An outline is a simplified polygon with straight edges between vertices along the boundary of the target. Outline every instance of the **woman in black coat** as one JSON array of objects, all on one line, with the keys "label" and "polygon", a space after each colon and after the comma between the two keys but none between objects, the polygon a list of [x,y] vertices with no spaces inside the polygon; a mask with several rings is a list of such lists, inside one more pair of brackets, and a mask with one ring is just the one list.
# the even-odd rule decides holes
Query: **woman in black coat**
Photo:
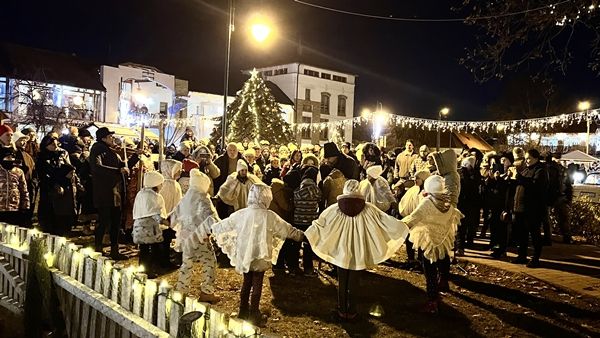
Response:
[{"label": "woman in black coat", "polygon": [[40,151],[36,165],[40,188],[40,196],[38,212],[39,223],[42,229],[46,232],[61,236],[68,236],[72,227],[76,220],[75,203],[76,186],[77,178],[74,167],[70,163],[67,152],[59,147],[58,139],[50,135],[43,138],[40,145]]}]

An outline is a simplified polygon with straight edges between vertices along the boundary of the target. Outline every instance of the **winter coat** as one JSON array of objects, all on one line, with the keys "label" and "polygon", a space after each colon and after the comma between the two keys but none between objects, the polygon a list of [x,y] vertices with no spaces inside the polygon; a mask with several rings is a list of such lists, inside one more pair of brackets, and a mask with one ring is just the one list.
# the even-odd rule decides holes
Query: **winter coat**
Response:
[{"label": "winter coat", "polygon": [[271,188],[273,196],[273,200],[268,208],[278,214],[281,218],[287,222],[291,222],[292,220],[293,211],[294,207],[293,190],[285,185],[282,181],[277,179],[272,181]]},{"label": "winter coat", "polygon": [[182,190],[180,185],[175,179],[178,174],[181,173],[182,167],[182,163],[178,161],[171,159],[167,159],[161,162],[161,172],[165,179],[159,193],[160,193],[164,200],[167,213],[169,214],[182,198]]},{"label": "winter coat", "polygon": [[121,158],[102,141],[98,141],[91,147],[89,160],[92,177],[93,195],[94,206],[97,208],[104,207],[121,207],[121,197],[123,186],[123,176],[120,171],[125,165]]},{"label": "winter coat", "polygon": [[480,177],[478,171],[474,168],[470,168],[462,167],[459,169],[460,183],[460,192],[459,196],[458,205],[459,210],[466,212],[467,210],[478,209],[480,206],[481,197],[479,193],[480,183]]},{"label": "winter coat", "polygon": [[[43,222],[51,220],[50,214],[59,215],[75,215],[75,205],[77,189],[77,177],[75,171],[75,167],[71,165],[67,153],[62,149],[53,152],[43,149],[40,153],[36,164],[40,190],[40,209],[39,213]],[[71,179],[66,176],[70,173],[72,173]]]},{"label": "winter coat", "polygon": [[332,205],[337,203],[337,197],[343,193],[344,184],[347,180],[340,170],[334,168],[329,174],[323,181],[322,188],[322,194],[321,211]]},{"label": "winter coat", "polygon": [[[214,191],[218,192],[222,184],[224,184],[228,177],[231,173],[235,172],[235,168],[230,174],[229,169],[229,158],[226,152],[217,158],[214,163],[220,171],[219,176],[213,179]],[[241,153],[238,153],[237,159],[235,161],[237,164],[237,160],[242,159],[246,161],[243,157]]]},{"label": "winter coat", "polygon": [[419,156],[417,156],[414,160],[409,171],[409,175],[413,176],[418,172],[422,170],[429,170],[429,163],[426,157],[425,159],[424,159]]},{"label": "winter coat", "polygon": [[319,214],[319,203],[322,198],[322,194],[316,183],[311,178],[306,178],[301,182],[300,187],[294,191],[294,201],[293,224],[301,229],[305,229],[311,224],[313,220],[317,219]]},{"label": "winter coat", "polygon": [[275,179],[279,179],[281,176],[281,168],[279,167],[273,167],[269,164],[265,169],[263,178],[263,182],[267,185],[271,185],[272,180]]},{"label": "winter coat", "polygon": [[30,208],[30,200],[24,173],[21,169],[14,167],[9,170],[0,165],[0,186],[4,187],[0,196],[0,212],[26,210]]},{"label": "winter coat", "polygon": [[227,177],[227,181],[222,185],[217,195],[225,204],[233,206],[235,212],[236,211],[246,207],[248,202],[248,193],[252,185],[260,182],[260,180],[255,176],[251,174],[247,173],[247,178],[243,183],[238,177],[238,172],[235,172]]},{"label": "winter coat", "polygon": [[405,150],[397,156],[395,163],[395,178],[406,178],[410,175],[410,170],[414,161],[418,158],[418,154],[414,152],[410,152],[410,153]]},{"label": "winter coat", "polygon": [[461,188],[460,185],[460,177],[457,171],[457,160],[455,152],[450,149],[440,152],[434,152],[432,153],[439,175],[443,177],[445,181],[445,186],[448,191],[451,205],[455,207],[457,206]]},{"label": "winter coat", "polygon": [[518,204],[518,208],[514,211],[528,213],[532,215],[542,215],[547,205],[548,183],[547,172],[544,164],[539,161],[533,165],[528,166],[520,173],[516,175],[517,185],[523,187],[523,193],[518,202],[516,199],[514,204]]},{"label": "winter coat", "polygon": [[346,179],[353,179],[360,180],[360,170],[361,169],[358,165],[356,161],[349,156],[340,153],[337,157],[337,162],[333,166],[337,169],[344,175]]}]

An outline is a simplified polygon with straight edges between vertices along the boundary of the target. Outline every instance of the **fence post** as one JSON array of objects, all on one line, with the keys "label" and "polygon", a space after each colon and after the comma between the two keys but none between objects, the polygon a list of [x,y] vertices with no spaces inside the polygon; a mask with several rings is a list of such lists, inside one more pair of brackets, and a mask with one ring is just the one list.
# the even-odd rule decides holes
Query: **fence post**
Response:
[{"label": "fence post", "polygon": [[169,332],[171,336],[176,336],[178,332],[178,325],[179,319],[183,313],[184,307],[183,301],[184,303],[183,295],[177,291],[173,291],[171,299],[171,305],[169,319]]},{"label": "fence post", "polygon": [[156,282],[152,280],[147,280],[145,284],[144,291],[144,299],[143,314],[143,318],[147,321],[153,324],[156,324],[156,321],[154,317],[154,311],[156,302],[157,286]]},{"label": "fence post", "polygon": [[172,287],[167,284],[164,280],[159,286],[158,291],[159,291],[158,295],[157,308],[157,326],[161,329],[168,332],[168,328],[167,305],[167,301],[171,291]]}]

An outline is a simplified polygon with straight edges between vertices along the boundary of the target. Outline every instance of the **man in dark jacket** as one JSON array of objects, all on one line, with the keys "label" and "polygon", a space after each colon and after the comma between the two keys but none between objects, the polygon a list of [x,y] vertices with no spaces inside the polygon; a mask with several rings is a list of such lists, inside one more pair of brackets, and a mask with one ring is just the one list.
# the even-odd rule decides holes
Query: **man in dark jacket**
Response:
[{"label": "man in dark jacket", "polygon": [[99,219],[98,225],[95,232],[95,250],[102,253],[102,242],[105,229],[109,228],[111,244],[111,259],[120,260],[127,258],[118,252],[118,238],[120,229],[121,211],[122,202],[121,200],[123,185],[123,175],[130,174],[121,158],[109,147],[114,146],[113,132],[104,126],[96,131],[96,137],[97,141],[92,147],[90,151],[90,155],[88,159],[92,175],[93,197],[94,206],[97,208]]},{"label": "man in dark jacket", "polygon": [[[218,157],[213,163],[220,169],[220,175],[213,180],[215,195],[231,173],[237,172],[236,171],[238,159],[242,159],[247,165],[247,162],[239,151],[235,143],[229,143],[226,148],[226,153]],[[219,199],[215,206],[220,217],[223,218],[229,217],[230,209],[227,204],[223,203]]]},{"label": "man in dark jacket", "polygon": [[[528,267],[535,268],[540,266],[539,260],[543,245],[541,233],[541,228],[547,205],[546,202],[548,178],[546,169],[544,164],[540,162],[540,153],[535,149],[530,149],[525,153],[526,168],[521,172],[516,172],[513,176],[522,189],[518,189],[515,198],[515,205],[519,204],[519,212],[515,211],[516,221],[516,226],[519,232],[518,236],[519,242],[518,257],[512,262],[518,264],[527,264]],[[534,248],[534,254],[531,261],[528,263],[527,256],[527,251],[529,235],[531,235]]]},{"label": "man in dark jacket", "polygon": [[334,168],[340,170],[347,180],[352,179],[360,180],[360,168],[355,160],[348,156],[341,153],[337,146],[334,142],[329,142],[324,144],[324,157],[329,164]]},{"label": "man in dark jacket", "polygon": [[560,154],[556,154],[547,156],[546,163],[546,168],[548,175],[548,211],[544,220],[544,244],[551,245],[551,226],[549,218],[549,212],[553,209],[557,218],[558,224],[562,234],[564,243],[571,243],[571,237],[569,223],[569,206],[572,199],[572,186],[570,178],[568,176],[566,168],[559,163],[560,158]]}]

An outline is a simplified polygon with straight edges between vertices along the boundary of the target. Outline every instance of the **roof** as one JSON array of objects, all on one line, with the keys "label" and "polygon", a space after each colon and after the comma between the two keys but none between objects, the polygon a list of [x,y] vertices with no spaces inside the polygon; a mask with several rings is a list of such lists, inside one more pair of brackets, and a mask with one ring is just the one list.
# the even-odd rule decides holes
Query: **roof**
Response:
[{"label": "roof", "polygon": [[[92,134],[95,138],[95,131],[102,127],[107,127],[110,131],[114,131],[116,136],[123,137],[127,137],[132,139],[136,139],[140,137],[140,127],[131,128],[122,125],[109,123],[94,122],[84,128],[89,129]],[[147,128],[146,128],[144,132],[144,137],[149,139],[158,140],[159,136],[154,133]]]},{"label": "roof", "polygon": [[265,81],[265,84],[270,90],[275,99],[275,101],[281,104],[285,104],[293,106],[294,102],[281,90],[281,88],[274,83],[270,81]]},{"label": "roof", "polygon": [[53,84],[59,84],[86,89],[106,91],[100,80],[99,71],[100,65],[76,56],[52,51],[34,48],[8,43],[0,43],[0,75],[25,80],[38,81]]},{"label": "roof", "polygon": [[599,159],[593,156],[587,154],[579,150],[575,150],[561,156],[561,161],[586,162],[594,162],[599,161]]},{"label": "roof", "polygon": [[463,145],[465,145],[470,148],[474,148],[478,149],[483,152],[484,151],[489,151],[494,150],[492,146],[484,140],[478,135],[473,133],[460,133],[454,132],[453,135],[454,139],[459,141]]}]

